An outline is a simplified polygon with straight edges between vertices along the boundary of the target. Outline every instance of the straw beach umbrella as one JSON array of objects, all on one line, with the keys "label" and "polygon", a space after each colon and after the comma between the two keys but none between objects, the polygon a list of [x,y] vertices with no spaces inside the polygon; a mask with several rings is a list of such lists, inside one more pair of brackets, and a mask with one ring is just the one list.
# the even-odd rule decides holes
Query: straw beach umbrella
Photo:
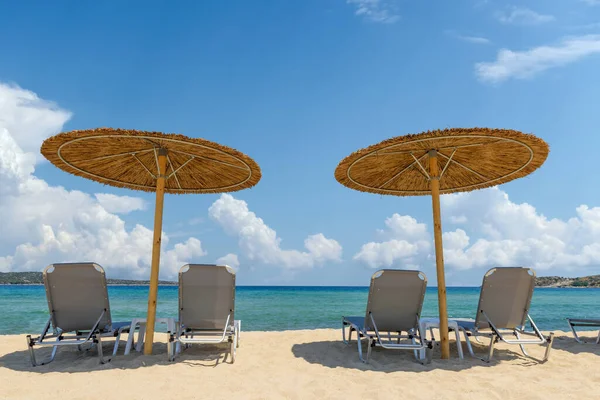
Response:
[{"label": "straw beach umbrella", "polygon": [[155,211],[150,284],[144,354],[151,354],[153,341],[159,270],[164,193],[184,194],[189,193],[214,193],[231,192],[249,188],[257,184],[261,177],[260,168],[251,158],[231,148],[199,138],[190,138],[183,135],[109,128],[94,129],[65,132],[49,138],[42,143],[41,152],[52,164],[66,172],[112,186],[156,193]]},{"label": "straw beach umbrella", "polygon": [[452,128],[396,137],[381,142],[353,153],[341,161],[335,171],[335,178],[342,184],[355,190],[386,195],[409,196],[432,195],[434,234],[442,358],[449,358],[448,327],[440,207],[440,194],[470,191],[498,185],[528,175],[541,166],[548,156],[549,148],[546,142],[534,136],[513,130],[480,128]]}]

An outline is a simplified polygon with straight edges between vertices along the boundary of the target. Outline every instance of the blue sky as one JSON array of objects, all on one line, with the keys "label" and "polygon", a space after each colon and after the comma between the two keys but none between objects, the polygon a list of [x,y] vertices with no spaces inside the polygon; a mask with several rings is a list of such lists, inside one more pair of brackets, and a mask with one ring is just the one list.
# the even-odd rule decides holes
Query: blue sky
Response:
[{"label": "blue sky", "polygon": [[[488,266],[520,264],[535,265],[539,275],[586,275],[600,272],[600,221],[595,150],[600,143],[599,135],[600,3],[592,0],[503,2],[496,1],[458,0],[453,2],[374,0],[305,0],[301,1],[105,2],[6,2],[0,15],[0,80],[4,85],[0,122],[12,120],[6,131],[22,151],[38,153],[42,138],[61,131],[105,126],[171,132],[209,139],[235,148],[255,158],[264,173],[257,187],[232,194],[264,222],[244,217],[232,225],[208,213],[220,195],[166,196],[163,228],[171,247],[192,237],[201,242],[201,249],[170,253],[174,262],[212,262],[227,254],[235,254],[239,263],[238,284],[295,284],[364,285],[377,267],[418,267],[435,283],[431,250],[431,203],[428,197],[403,198],[385,197],[352,191],[338,184],[332,175],[338,162],[353,151],[389,137],[439,128],[480,126],[509,128],[535,134],[550,143],[551,153],[546,163],[532,176],[489,190],[447,200],[444,206],[444,231],[448,233],[448,284],[477,285]],[[30,229],[19,236],[9,222],[0,233],[0,270],[41,270],[47,263],[91,256],[107,269],[109,276],[142,277],[149,268],[143,258],[125,262],[97,251],[66,248],[59,234],[104,236],[89,225],[65,224],[33,214]],[[89,194],[88,207],[97,207],[95,192],[141,198],[146,206],[110,214],[124,222],[127,240],[133,240],[136,224],[152,228],[154,195],[108,187],[69,175],[38,158],[33,176],[51,186]],[[6,106],[25,92],[34,94],[40,107],[62,115],[49,125],[43,118],[30,127],[18,105]],[[317,254],[304,249],[305,238],[319,233],[338,244],[342,253]],[[257,237],[243,237],[239,232],[251,225],[276,231],[279,249]],[[23,192],[0,193],[6,205],[22,203]],[[51,226],[59,244],[44,244],[42,226]],[[220,204],[236,215],[245,206],[226,197]],[[376,243],[384,256],[361,253],[367,243]],[[277,253],[282,249],[304,251],[307,255]],[[171,278],[175,267],[163,271],[164,278]],[[285,264],[289,257],[307,260]],[[65,194],[57,194],[57,209]],[[24,253],[23,243],[36,253]],[[417,225],[418,235],[407,234]],[[24,254],[35,262],[23,263]],[[588,212],[575,211],[584,204]]]}]

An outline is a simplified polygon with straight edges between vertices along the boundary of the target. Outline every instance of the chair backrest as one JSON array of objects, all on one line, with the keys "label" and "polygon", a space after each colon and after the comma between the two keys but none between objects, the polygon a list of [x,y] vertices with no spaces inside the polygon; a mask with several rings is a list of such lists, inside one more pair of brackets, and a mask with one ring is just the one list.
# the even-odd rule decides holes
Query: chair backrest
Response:
[{"label": "chair backrest", "polygon": [[421,271],[384,269],[376,272],[371,279],[366,312],[365,325],[368,330],[373,330],[370,314],[372,314],[378,330],[394,332],[401,331],[407,331],[414,328],[418,328],[417,318],[420,316],[426,290],[427,282],[425,274]]},{"label": "chair backrest", "polygon": [[497,329],[512,329],[522,326],[526,321],[535,285],[535,272],[532,268],[513,267],[491,268],[485,275],[483,279],[475,324],[477,328],[487,328],[488,324],[482,312],[484,312]]},{"label": "chair backrest", "polygon": [[91,263],[69,263],[51,264],[43,270],[43,277],[48,305],[54,329],[59,329],[66,332],[91,330],[104,309],[106,311],[99,325],[100,330],[109,329],[112,325],[105,273],[102,267],[97,264]]},{"label": "chair backrest", "polygon": [[186,328],[200,330],[224,330],[227,316],[231,314],[229,322],[232,326],[234,319],[235,297],[235,272],[230,266],[225,266],[198,264],[187,264],[180,269],[179,274],[179,321]]}]

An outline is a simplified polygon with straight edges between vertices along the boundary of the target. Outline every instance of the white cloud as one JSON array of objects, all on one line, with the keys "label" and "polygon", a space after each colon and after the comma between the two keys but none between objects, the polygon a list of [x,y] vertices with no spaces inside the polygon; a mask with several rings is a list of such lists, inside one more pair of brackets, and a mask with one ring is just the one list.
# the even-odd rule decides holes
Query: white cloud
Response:
[{"label": "white cloud", "polygon": [[[152,231],[139,224],[129,231],[125,227],[125,222],[112,212],[127,212],[142,207],[141,199],[101,194],[94,196],[75,190],[70,191],[60,186],[52,186],[35,176],[35,157],[33,153],[24,151],[11,130],[18,132],[21,143],[37,152],[43,137],[59,132],[70,114],[39,98],[33,93],[17,87],[0,84],[0,181],[0,258],[0,271],[40,270],[50,263],[74,261],[95,261],[106,267],[109,276],[148,278],[151,258]],[[163,248],[161,263],[163,277],[174,277],[179,267],[194,258],[206,254],[199,240],[192,237],[169,248],[169,237],[165,234],[162,239]]]},{"label": "white cloud", "polygon": [[519,79],[530,78],[536,74],[551,68],[567,65],[593,54],[600,53],[600,35],[587,35],[567,38],[557,45],[536,47],[525,51],[513,51],[506,49],[501,49],[498,53],[496,61],[477,63],[475,67],[477,77],[483,81],[498,83],[512,78]]},{"label": "white cloud", "polygon": [[14,85],[0,83],[0,127],[9,132],[18,146],[26,153],[32,153],[38,161],[43,160],[43,156],[38,156],[41,144],[44,139],[59,132],[64,124],[70,119],[72,113],[61,109],[54,103],[41,99],[34,93]]},{"label": "white cloud", "polygon": [[209,207],[209,216],[221,226],[226,233],[239,238],[239,246],[245,256],[252,260],[257,260],[266,264],[276,265],[289,269],[311,268],[315,265],[322,264],[328,261],[341,261],[342,247],[336,240],[326,238],[323,234],[310,235],[305,239],[304,244],[307,251],[285,250],[281,248],[281,240],[273,229],[266,225],[263,220],[250,211],[245,201],[236,199],[228,194],[224,194]]},{"label": "white cloud", "polygon": [[474,36],[470,36],[458,35],[457,37],[462,40],[465,41],[476,44],[489,44],[490,40],[486,38],[482,37]]},{"label": "white cloud", "polygon": [[240,263],[237,255],[232,253],[229,253],[224,256],[217,259],[216,262],[219,265],[226,265],[231,267],[235,269],[236,271],[239,267]]},{"label": "white cloud", "polygon": [[600,0],[580,0],[587,4],[591,6],[600,5]]},{"label": "white cloud", "polygon": [[147,206],[146,202],[142,199],[137,197],[123,196],[118,196],[113,194],[101,193],[96,193],[95,196],[100,205],[109,213],[117,213],[124,214],[139,210],[145,210]]},{"label": "white cloud", "polygon": [[[578,206],[575,216],[567,220],[550,219],[539,213],[532,205],[525,203],[518,204],[511,201],[506,193],[497,188],[473,192],[442,196],[442,213],[444,220],[464,217],[467,227],[443,233],[445,263],[451,269],[485,268],[495,266],[528,266],[541,270],[556,268],[577,269],[600,265],[600,207]],[[403,230],[410,233],[403,236],[400,230],[391,230],[388,217],[386,233],[393,238],[379,243],[373,242],[365,244],[354,258],[372,268],[386,266],[416,264],[421,268],[434,262],[431,232],[420,228]],[[409,221],[408,227],[422,225],[410,217],[394,215],[391,219]],[[419,235],[409,234],[417,230]]]},{"label": "white cloud", "polygon": [[457,216],[450,216],[450,222],[454,224],[464,224],[468,222],[468,220],[466,216],[464,215],[459,215]]},{"label": "white cloud", "polygon": [[550,22],[555,20],[555,17],[551,15],[546,15],[538,13],[530,9],[522,7],[512,6],[508,11],[502,12],[498,12],[495,17],[501,22],[505,24],[534,25],[538,25],[544,23]]},{"label": "white cloud", "polygon": [[409,216],[402,216],[398,214],[394,214],[385,220],[386,230],[378,230],[378,234],[386,240],[382,242],[371,242],[364,244],[360,250],[353,258],[357,261],[361,262],[371,268],[388,267],[395,266],[401,264],[412,264],[417,261],[414,260],[426,258],[430,251],[430,247],[429,238],[426,225]]},{"label": "white cloud", "polygon": [[394,8],[392,3],[388,0],[347,0],[347,3],[354,5],[356,9],[355,14],[366,18],[371,21],[381,23],[393,23],[399,20],[400,16],[393,11]]},{"label": "white cloud", "polygon": [[463,41],[475,44],[491,44],[490,40],[486,38],[481,36],[463,35],[456,32],[452,30],[447,30],[446,34]]}]

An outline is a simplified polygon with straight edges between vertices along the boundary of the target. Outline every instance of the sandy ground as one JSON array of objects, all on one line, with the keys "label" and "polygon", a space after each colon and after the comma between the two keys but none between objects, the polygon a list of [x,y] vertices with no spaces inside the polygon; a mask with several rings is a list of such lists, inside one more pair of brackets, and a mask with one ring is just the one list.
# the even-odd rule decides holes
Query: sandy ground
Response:
[{"label": "sandy ground", "polygon": [[[229,364],[228,346],[194,347],[186,350],[173,362],[166,362],[165,335],[158,335],[153,357],[134,352],[127,356],[123,356],[124,342],[116,357],[109,364],[99,365],[95,350],[80,353],[75,349],[62,349],[51,364],[35,368],[30,365],[24,335],[0,336],[0,399],[35,399],[48,398],[71,399],[198,399],[202,398],[221,399],[396,399],[402,398],[423,399],[600,399],[600,345],[576,343],[570,334],[558,331],[549,363],[541,364],[523,357],[516,346],[498,345],[495,355],[497,360],[489,364],[467,356],[462,362],[457,358],[455,342],[451,342],[452,360],[439,360],[439,348],[434,354],[433,363],[424,366],[414,361],[412,352],[375,349],[369,366],[359,362],[356,347],[342,344],[339,330],[306,330],[279,332],[243,332],[235,364]],[[530,345],[530,354],[541,358],[544,348]],[[111,342],[105,341],[105,354],[111,354]],[[49,349],[42,349],[40,355],[47,354]]]}]

